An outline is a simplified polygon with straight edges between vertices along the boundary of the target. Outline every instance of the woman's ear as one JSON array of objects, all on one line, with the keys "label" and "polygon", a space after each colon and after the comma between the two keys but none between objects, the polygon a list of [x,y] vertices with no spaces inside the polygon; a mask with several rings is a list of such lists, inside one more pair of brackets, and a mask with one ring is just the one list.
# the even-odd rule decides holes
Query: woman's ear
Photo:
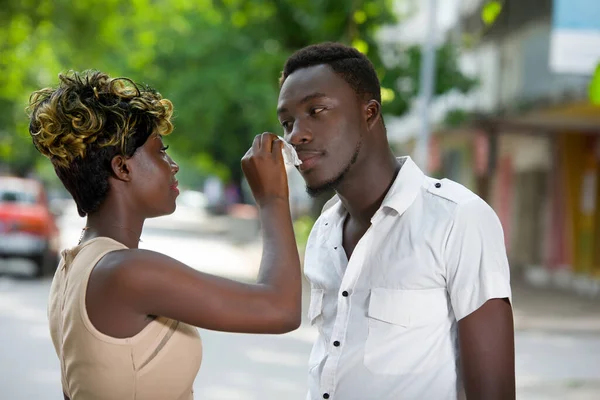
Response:
[{"label": "woman's ear", "polygon": [[381,106],[379,102],[371,98],[366,104],[365,110],[366,112],[366,121],[369,129],[372,129],[375,125],[381,118]]},{"label": "woman's ear", "polygon": [[111,161],[111,167],[114,177],[120,180],[127,182],[131,180],[130,171],[128,161],[125,157],[121,155],[116,155]]}]

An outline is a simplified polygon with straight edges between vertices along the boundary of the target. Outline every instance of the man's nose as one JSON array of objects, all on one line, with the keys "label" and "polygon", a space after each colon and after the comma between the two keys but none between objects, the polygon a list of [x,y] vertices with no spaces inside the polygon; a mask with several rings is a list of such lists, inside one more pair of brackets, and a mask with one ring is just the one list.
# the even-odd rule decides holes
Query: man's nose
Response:
[{"label": "man's nose", "polygon": [[306,122],[300,120],[296,120],[293,125],[292,131],[286,136],[286,140],[291,144],[295,146],[308,143],[312,140],[312,131]]}]

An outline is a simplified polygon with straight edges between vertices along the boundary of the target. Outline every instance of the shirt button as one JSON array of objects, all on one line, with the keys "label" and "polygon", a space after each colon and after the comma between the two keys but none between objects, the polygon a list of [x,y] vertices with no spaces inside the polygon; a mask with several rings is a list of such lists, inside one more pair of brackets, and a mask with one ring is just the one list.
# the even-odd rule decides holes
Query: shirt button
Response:
[{"label": "shirt button", "polygon": [[440,188],[442,186],[441,183],[436,183],[435,186],[436,188]]},{"label": "shirt button", "polygon": [[329,397],[330,397],[328,393],[324,393],[323,396],[324,399],[329,399]]},{"label": "shirt button", "polygon": [[336,251],[338,247],[336,246],[334,248]]},{"label": "shirt button", "polygon": [[340,342],[338,341],[334,341],[333,344],[335,347],[339,347],[340,346]]},{"label": "shirt button", "polygon": [[343,297],[348,297],[349,295],[348,291],[343,291],[342,294]]}]

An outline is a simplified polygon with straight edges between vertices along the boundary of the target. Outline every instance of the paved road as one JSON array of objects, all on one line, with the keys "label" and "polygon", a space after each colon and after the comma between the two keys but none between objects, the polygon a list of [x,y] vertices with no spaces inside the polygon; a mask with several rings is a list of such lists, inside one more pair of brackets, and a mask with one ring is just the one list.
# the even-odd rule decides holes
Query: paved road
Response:
[{"label": "paved road", "polygon": [[[284,335],[236,335],[212,331],[200,330],[204,345],[203,365],[195,384],[196,398],[209,400],[245,400],[272,399],[304,400],[306,389],[306,366],[310,349],[315,333],[310,327],[304,326],[297,331]],[[0,361],[0,399],[23,400],[41,399],[62,400],[58,362],[52,346],[47,326],[46,305],[51,279],[33,280],[28,277],[33,270],[33,266],[24,261],[16,261],[0,264],[0,343],[2,343]],[[256,246],[244,247],[234,246],[218,235],[206,235],[193,230],[193,221],[188,221],[189,231],[169,231],[174,219],[165,219],[163,223],[154,221],[144,232],[140,246],[170,255],[198,270],[241,280],[255,279],[260,253]],[[61,222],[62,243],[66,245],[77,243],[84,221],[68,212]],[[206,221],[199,221],[198,225],[206,226]]]},{"label": "paved road", "polygon": [[[207,400],[249,400],[270,399],[303,400],[305,388],[305,366],[315,332],[305,324],[298,330],[287,335],[237,335],[201,330],[205,351],[203,365],[195,384],[196,398]],[[3,346],[0,361],[0,398],[15,400],[48,399],[60,400],[60,381],[58,365],[48,334],[45,307],[50,280],[38,281],[0,277],[0,342]],[[538,400],[590,400],[600,398],[600,384],[598,380],[600,368],[600,338],[596,335],[530,332],[518,332],[516,346],[519,399]]]},{"label": "paved road", "polygon": [[[196,398],[206,400],[304,400],[306,385],[305,367],[315,331],[304,322],[300,330],[284,335],[248,335],[230,334],[201,330],[205,350],[203,364],[195,384]],[[0,271],[10,271],[9,275],[0,276],[0,399],[23,400],[41,399],[61,400],[59,368],[47,329],[46,304],[50,283],[49,279],[39,281],[26,278],[29,266],[25,264],[0,265]],[[517,368],[519,399],[530,400],[583,400],[600,399],[600,337],[593,333],[557,333],[529,330],[518,332],[516,338]],[[257,254],[245,252],[217,237],[205,237],[195,238],[189,235],[152,231],[144,233],[142,247],[150,248],[170,254],[200,270],[246,279],[255,277]],[[66,220],[63,225],[65,244],[77,241],[82,221]]]},{"label": "paved road", "polygon": [[[275,399],[304,400],[305,386],[305,367],[314,333],[304,326],[298,331],[281,336],[237,335],[201,330],[204,347],[203,365],[195,384],[195,391],[198,399],[213,400],[246,400]],[[50,281],[19,280],[12,278],[0,278],[0,342],[2,346],[0,361],[0,399],[21,400],[33,400],[37,399],[62,400],[60,383],[59,366],[48,333],[45,308]]]}]

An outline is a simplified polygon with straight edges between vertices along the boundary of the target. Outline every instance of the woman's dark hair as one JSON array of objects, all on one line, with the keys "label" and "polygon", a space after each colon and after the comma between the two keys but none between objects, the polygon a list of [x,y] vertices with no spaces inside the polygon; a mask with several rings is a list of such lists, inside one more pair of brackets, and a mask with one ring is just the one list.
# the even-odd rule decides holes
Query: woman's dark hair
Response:
[{"label": "woman's dark hair", "polygon": [[76,202],[79,215],[83,216],[97,211],[109,192],[109,178],[112,174],[111,161],[117,154],[130,158],[146,141],[152,133],[167,135],[174,129],[171,120],[173,109],[172,103],[150,87],[140,85],[127,78],[110,78],[107,74],[96,71],[86,71],[82,73],[73,72],[59,75],[59,87],[47,88],[34,92],[30,98],[28,112],[30,118],[29,131],[35,146],[39,152],[50,159],[59,178]]}]

